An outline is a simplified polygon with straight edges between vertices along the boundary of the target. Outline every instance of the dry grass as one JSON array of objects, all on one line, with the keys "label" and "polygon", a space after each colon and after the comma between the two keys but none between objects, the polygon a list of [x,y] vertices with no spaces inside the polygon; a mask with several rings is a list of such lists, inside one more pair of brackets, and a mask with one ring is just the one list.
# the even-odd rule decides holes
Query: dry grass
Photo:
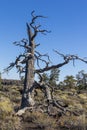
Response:
[{"label": "dry grass", "polygon": [[37,111],[33,111],[32,113],[27,111],[23,116],[24,123],[25,122],[29,122],[27,123],[31,122],[30,123],[32,122],[32,124],[36,124],[38,128],[43,128],[47,130],[47,129],[52,130],[54,127],[54,130],[57,126],[56,120],[53,119],[55,118],[50,118],[48,115],[48,114]]},{"label": "dry grass", "polygon": [[[56,100],[60,100],[60,102],[64,102],[63,103],[68,105],[68,109],[72,110],[70,111],[75,111],[79,113],[81,115],[77,116],[68,114],[67,115],[63,115],[60,117],[52,117],[47,114],[37,110],[32,112],[26,111],[26,113],[22,116],[23,120],[20,122],[19,118],[14,115],[13,117],[13,107],[16,106],[20,105],[21,96],[18,88],[15,86],[11,87],[11,86],[7,88],[6,88],[4,92],[2,91],[0,91],[0,130],[16,130],[14,129],[23,130],[32,130],[36,129],[41,130],[63,130],[63,128],[72,130],[73,127],[77,127],[81,130],[86,130],[87,118],[87,92],[78,94],[77,92],[78,91],[74,89],[62,91],[63,90],[58,90],[58,89],[53,92],[54,96],[53,96]],[[46,102],[45,101],[43,92],[39,89],[37,89],[37,94],[35,97],[36,103],[39,105],[43,104],[43,107]],[[23,128],[19,129],[20,124],[21,122],[21,126],[25,126]],[[31,129],[30,125],[31,126],[32,124],[32,129]],[[82,129],[79,128],[81,127]],[[44,107],[43,109],[45,109]],[[15,128],[16,127],[18,128]]]}]

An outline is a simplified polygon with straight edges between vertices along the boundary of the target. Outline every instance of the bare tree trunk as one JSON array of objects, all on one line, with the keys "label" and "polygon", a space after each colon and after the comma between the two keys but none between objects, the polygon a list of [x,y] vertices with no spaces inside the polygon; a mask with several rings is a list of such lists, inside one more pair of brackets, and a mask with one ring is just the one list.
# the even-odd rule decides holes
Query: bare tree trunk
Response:
[{"label": "bare tree trunk", "polygon": [[[22,97],[22,101],[21,106],[22,108],[27,107],[33,105],[34,105],[33,94],[33,87],[34,79],[34,75],[32,67],[32,59],[30,62],[29,60],[26,64],[27,67],[25,68],[27,69],[26,72],[24,84],[24,88]],[[31,64],[30,65],[30,63],[31,63]]]},{"label": "bare tree trunk", "polygon": [[52,100],[52,96],[51,91],[48,85],[44,83],[40,83],[40,84],[45,91],[45,95],[48,101],[51,101]]},{"label": "bare tree trunk", "polygon": [[34,88],[33,90],[34,86],[34,49],[35,47],[34,40],[31,40],[33,35],[32,34],[31,30],[29,26],[27,26],[28,33],[29,39],[29,43],[30,49],[27,51],[32,54],[30,56],[26,63],[26,70],[24,84],[24,88],[22,98],[21,108],[32,106],[34,105],[34,98],[33,100],[34,94]]}]

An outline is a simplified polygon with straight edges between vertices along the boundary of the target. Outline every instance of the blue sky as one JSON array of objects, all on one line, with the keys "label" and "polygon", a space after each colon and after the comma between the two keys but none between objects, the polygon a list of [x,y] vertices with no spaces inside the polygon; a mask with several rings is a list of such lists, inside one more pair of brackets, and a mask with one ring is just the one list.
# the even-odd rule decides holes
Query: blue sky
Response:
[{"label": "blue sky", "polygon": [[[55,49],[65,54],[77,54],[81,57],[87,57],[87,0],[0,0],[0,51],[0,71],[2,72],[4,68],[8,66],[11,61],[14,61],[15,57],[22,51],[21,48],[15,47],[12,43],[12,42],[21,40],[22,38],[27,37],[26,32],[26,22],[30,21],[31,20],[31,16],[30,14],[32,10],[35,10],[36,14],[40,14],[48,17],[47,19],[43,20],[43,18],[40,22],[44,26],[42,27],[52,31],[51,33],[46,35],[46,36],[42,35],[38,36],[36,40],[37,40],[38,43],[41,43],[41,46],[37,49],[44,53],[48,52],[52,58],[52,59],[55,64],[60,62],[61,61],[59,57],[59,56],[54,55],[56,54],[52,52],[52,49]],[[84,63],[80,62],[76,62],[76,66],[74,68],[71,62],[67,65],[61,68],[60,79],[61,80],[67,75],[73,75],[77,74],[77,72],[81,70],[85,70],[87,73],[87,65]],[[8,74],[9,75],[5,74],[1,76],[4,78],[11,78],[16,79],[18,78],[18,74],[17,74],[15,69]]]}]

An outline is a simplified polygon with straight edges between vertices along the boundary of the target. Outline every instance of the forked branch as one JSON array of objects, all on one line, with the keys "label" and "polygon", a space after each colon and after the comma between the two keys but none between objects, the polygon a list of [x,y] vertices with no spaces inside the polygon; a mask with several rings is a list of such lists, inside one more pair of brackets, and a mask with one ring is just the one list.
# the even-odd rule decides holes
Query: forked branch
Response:
[{"label": "forked branch", "polygon": [[31,15],[32,17],[32,19],[29,25],[28,23],[27,26],[31,27],[33,29],[33,33],[34,32],[32,37],[31,40],[34,40],[38,33],[47,34],[45,33],[49,33],[52,32],[45,29],[41,29],[41,25],[39,24],[40,25],[36,25],[36,20],[39,18],[47,18],[41,15],[34,15],[35,11],[32,11]]},{"label": "forked branch", "polygon": [[59,68],[66,64],[67,64],[71,61],[75,62],[73,61],[78,60],[79,60],[85,63],[87,63],[87,60],[83,59],[85,58],[80,58],[79,56],[75,55],[65,55],[55,50],[54,50],[58,55],[62,56],[63,60],[64,60],[64,62],[54,65],[45,67],[41,69],[36,69],[36,71],[34,72],[38,73],[36,72],[41,73],[42,73],[46,71],[48,71],[54,68],[55,70],[55,68]]}]

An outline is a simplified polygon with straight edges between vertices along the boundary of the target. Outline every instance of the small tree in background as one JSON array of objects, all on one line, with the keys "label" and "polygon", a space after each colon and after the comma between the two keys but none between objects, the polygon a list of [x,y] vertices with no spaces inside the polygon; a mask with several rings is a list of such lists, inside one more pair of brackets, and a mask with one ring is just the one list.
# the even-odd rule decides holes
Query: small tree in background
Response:
[{"label": "small tree in background", "polygon": [[53,87],[56,87],[58,84],[57,83],[59,79],[59,74],[60,70],[57,68],[54,69],[54,68],[50,71],[49,75],[48,73],[44,73],[42,74],[43,80],[43,81]]},{"label": "small tree in background", "polygon": [[44,82],[47,84],[49,84],[49,75],[47,73],[43,73],[42,75],[43,81]]},{"label": "small tree in background", "polygon": [[81,72],[80,70],[76,76],[77,81],[77,85],[79,89],[87,89],[87,72],[86,74],[84,70],[81,70]]},{"label": "small tree in background", "polygon": [[59,76],[60,70],[57,68],[53,69],[52,69],[50,73],[49,79],[49,83],[52,87],[56,87],[57,85],[58,79],[59,81]]},{"label": "small tree in background", "polygon": [[71,76],[66,76],[64,82],[63,80],[65,87],[70,88],[75,88],[76,86],[76,82],[77,82],[75,78],[73,77],[75,76],[69,75]]}]

